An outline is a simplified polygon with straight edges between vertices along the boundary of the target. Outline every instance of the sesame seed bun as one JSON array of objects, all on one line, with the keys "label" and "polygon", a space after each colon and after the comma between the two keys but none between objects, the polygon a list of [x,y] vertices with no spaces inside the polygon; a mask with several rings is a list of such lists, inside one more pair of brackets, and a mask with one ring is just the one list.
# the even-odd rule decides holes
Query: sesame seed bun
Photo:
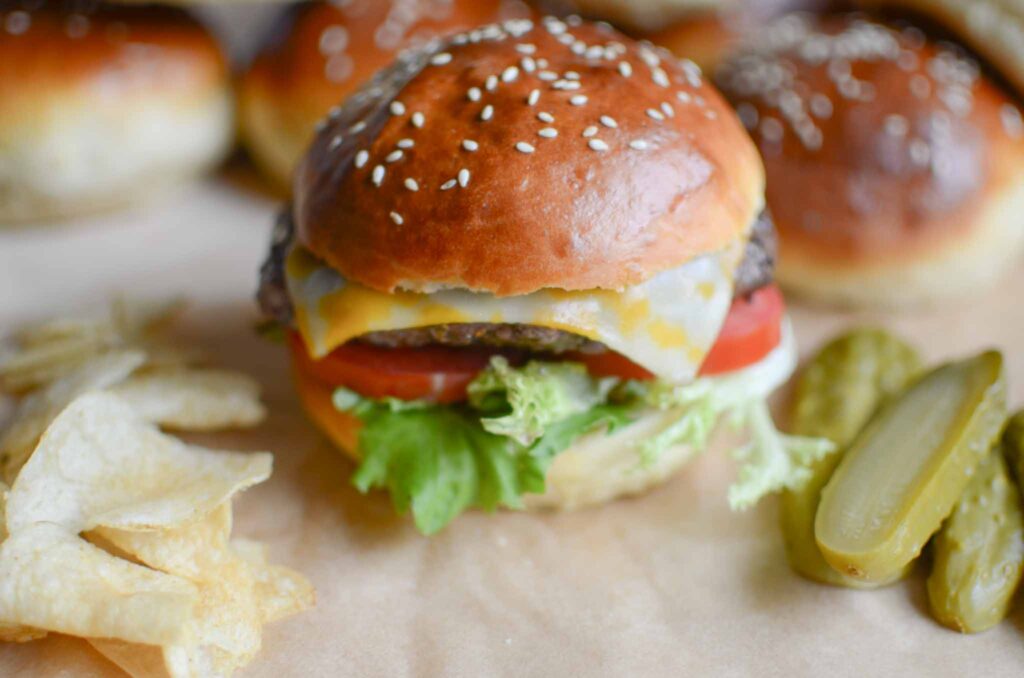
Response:
[{"label": "sesame seed bun", "polygon": [[331,116],[304,159],[295,183],[295,220],[302,245],[350,279],[380,291],[406,290],[427,292],[451,286],[503,296],[527,294],[542,289],[621,289],[745,238],[763,206],[764,173],[757,151],[730,108],[692,65],[630,40],[606,26],[546,19],[543,23],[515,22],[455,37],[452,43],[409,53]]},{"label": "sesame seed bun", "polygon": [[716,78],[757,141],[768,169],[768,201],[781,237],[778,279],[792,290],[822,301],[856,305],[898,306],[937,303],[950,297],[970,295],[993,283],[1019,255],[1024,237],[1024,121],[1015,103],[984,75],[976,63],[952,46],[932,44],[917,28],[897,29],[856,17],[813,18],[794,14],[764,30],[757,42],[724,64]]},{"label": "sesame seed bun", "polygon": [[868,8],[910,10],[935,21],[954,34],[966,45],[985,58],[1009,81],[1014,84],[1019,93],[1024,93],[1024,4],[1018,0],[857,0],[861,5]]},{"label": "sesame seed bun", "polygon": [[242,78],[240,86],[240,123],[243,142],[266,175],[282,188],[289,189],[294,169],[314,134],[316,123],[381,69],[390,64],[401,50],[450,33],[495,21],[530,17],[530,9],[520,0],[429,0],[410,3],[406,0],[354,0],[348,3],[306,2],[287,8],[276,22],[252,64]]},{"label": "sesame seed bun", "polygon": [[216,43],[203,26],[182,10],[153,7],[130,8],[98,3],[83,9],[75,3],[47,2],[33,10],[17,9],[0,10],[0,168],[0,224],[31,219],[69,216],[108,208],[148,197],[158,190],[203,170],[222,158],[232,137],[230,90],[226,64]]}]

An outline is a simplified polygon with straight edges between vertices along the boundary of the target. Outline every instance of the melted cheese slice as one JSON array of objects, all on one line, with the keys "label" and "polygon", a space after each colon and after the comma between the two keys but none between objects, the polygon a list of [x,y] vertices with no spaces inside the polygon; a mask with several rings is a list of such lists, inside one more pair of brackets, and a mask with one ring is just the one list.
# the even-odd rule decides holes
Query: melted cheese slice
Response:
[{"label": "melted cheese slice", "polygon": [[607,345],[658,376],[677,383],[693,380],[719,333],[732,301],[734,276],[742,251],[742,243],[737,243],[725,251],[700,258],[622,291],[578,291],[544,290],[528,295],[502,298],[463,290],[449,290],[426,294],[399,291],[388,295],[348,281],[298,246],[290,253],[286,268],[288,286],[295,308],[296,323],[311,355],[320,359],[345,342],[370,332],[400,330],[443,324],[476,323],[526,324],[567,331]]}]

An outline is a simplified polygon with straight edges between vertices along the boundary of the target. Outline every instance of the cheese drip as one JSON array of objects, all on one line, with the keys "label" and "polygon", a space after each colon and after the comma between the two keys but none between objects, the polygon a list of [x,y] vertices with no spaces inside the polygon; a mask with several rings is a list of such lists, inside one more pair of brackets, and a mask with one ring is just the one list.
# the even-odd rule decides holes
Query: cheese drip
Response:
[{"label": "cheese drip", "polygon": [[719,333],[732,301],[734,274],[744,247],[739,241],[720,253],[707,255],[621,291],[602,290],[580,291],[544,290],[528,295],[504,298],[462,290],[446,290],[428,294],[400,291],[389,295],[347,280],[299,246],[290,251],[286,267],[288,288],[295,307],[296,324],[312,357],[321,359],[342,344],[367,333],[462,323],[527,324],[570,332],[600,342],[669,382],[687,382],[694,378]]}]

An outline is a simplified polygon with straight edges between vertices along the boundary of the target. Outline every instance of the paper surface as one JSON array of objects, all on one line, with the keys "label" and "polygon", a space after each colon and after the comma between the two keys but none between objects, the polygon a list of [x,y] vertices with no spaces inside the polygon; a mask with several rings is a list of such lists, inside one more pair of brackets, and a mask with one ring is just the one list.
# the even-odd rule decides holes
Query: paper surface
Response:
[{"label": "paper surface", "polygon": [[[791,573],[784,559],[774,500],[742,515],[729,512],[725,497],[735,469],[720,449],[702,458],[665,486],[641,498],[571,514],[469,514],[432,539],[418,536],[409,520],[395,515],[385,494],[362,497],[347,483],[353,469],[306,421],[290,388],[285,350],[256,337],[251,328],[258,316],[252,298],[275,207],[272,201],[223,179],[188,188],[147,207],[64,226],[0,231],[0,330],[104,301],[117,292],[146,296],[185,294],[193,302],[180,333],[208,348],[222,365],[247,371],[263,382],[270,418],[254,432],[213,437],[221,447],[276,452],[273,479],[243,495],[236,510],[236,535],[269,542],[272,561],[297,568],[311,578],[319,594],[315,610],[267,627],[263,652],[243,676],[708,676],[1010,676],[1024,672],[1024,600],[1006,623],[983,635],[963,638],[930,620],[921,574],[882,592],[850,592],[808,583]],[[915,341],[935,361],[997,346],[1007,353],[1013,406],[1024,407],[1024,262],[997,291],[964,306],[916,316],[844,315],[794,307],[792,313],[805,354],[845,326],[865,323],[885,325]],[[0,644],[0,676],[118,676],[118,671],[81,640],[55,636],[25,645]]]}]

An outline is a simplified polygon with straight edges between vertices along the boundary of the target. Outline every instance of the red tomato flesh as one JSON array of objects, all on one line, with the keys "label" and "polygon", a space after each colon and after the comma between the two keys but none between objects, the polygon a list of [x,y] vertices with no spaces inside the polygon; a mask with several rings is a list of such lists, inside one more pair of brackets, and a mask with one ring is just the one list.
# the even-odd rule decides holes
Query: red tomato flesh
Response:
[{"label": "red tomato flesh", "polygon": [[[426,400],[443,404],[465,401],[467,387],[495,355],[506,355],[514,364],[523,362],[528,356],[522,352],[488,347],[455,348],[438,346],[392,349],[354,343],[345,344],[323,359],[315,360],[310,357],[299,335],[292,332],[290,342],[297,368],[328,386],[343,386],[370,398],[392,397],[407,400]],[[777,287],[773,285],[758,290],[748,297],[734,301],[721,333],[700,371],[701,376],[713,376],[737,370],[760,361],[777,346],[781,338],[781,324],[785,309],[783,298]],[[566,353],[554,359],[582,362],[595,377],[613,376],[624,379],[647,380],[655,378],[653,374],[617,352],[607,351],[599,354]]]}]

